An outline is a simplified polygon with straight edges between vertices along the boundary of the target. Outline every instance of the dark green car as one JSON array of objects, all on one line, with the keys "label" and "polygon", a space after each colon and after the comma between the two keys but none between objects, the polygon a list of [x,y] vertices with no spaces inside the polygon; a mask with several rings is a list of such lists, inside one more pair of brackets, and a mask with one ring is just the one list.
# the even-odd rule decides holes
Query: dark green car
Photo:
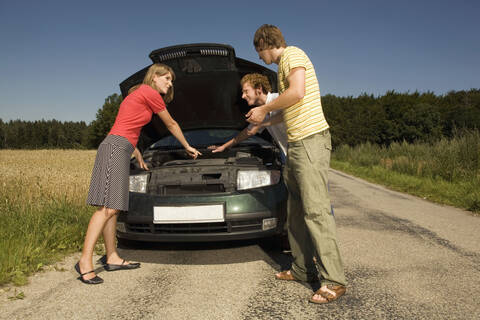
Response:
[{"label": "dark green car", "polygon": [[[235,136],[248,125],[244,117],[250,108],[241,97],[240,79],[246,74],[254,72],[267,75],[275,91],[276,85],[276,74],[271,70],[251,62],[236,57],[232,46],[216,44],[194,44],[170,47],[153,51],[149,56],[154,63],[159,62],[169,65],[176,74],[174,99],[168,106],[169,111],[182,129],[189,144],[204,154],[194,161],[189,157],[175,138],[170,134],[155,114],[151,122],[142,131],[138,146],[151,171],[143,171],[133,159],[131,164],[129,210],[120,214],[117,225],[117,236],[120,242],[125,240],[173,242],[198,241],[216,241],[248,239],[274,236],[283,234],[286,211],[287,192],[282,179],[281,171],[284,164],[284,158],[278,146],[266,130],[221,153],[212,153],[207,146],[222,144]],[[141,82],[149,66],[131,76],[120,84],[124,97],[132,86]]]}]

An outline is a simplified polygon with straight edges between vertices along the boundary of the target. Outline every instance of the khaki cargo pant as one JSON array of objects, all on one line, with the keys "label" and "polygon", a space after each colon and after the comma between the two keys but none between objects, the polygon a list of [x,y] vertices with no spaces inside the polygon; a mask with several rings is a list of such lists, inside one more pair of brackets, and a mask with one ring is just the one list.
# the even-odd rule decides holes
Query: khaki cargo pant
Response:
[{"label": "khaki cargo pant", "polygon": [[[321,285],[333,284],[346,286],[346,279],[344,273],[343,264],[337,244],[335,220],[331,212],[331,206],[327,188],[331,148],[331,137],[329,132],[326,130],[295,142],[289,142],[288,147],[287,163],[283,175],[288,191],[287,225],[289,240],[294,260],[292,264],[291,272],[297,279],[306,281],[313,279],[319,272]],[[315,256],[317,263],[313,263]]]}]

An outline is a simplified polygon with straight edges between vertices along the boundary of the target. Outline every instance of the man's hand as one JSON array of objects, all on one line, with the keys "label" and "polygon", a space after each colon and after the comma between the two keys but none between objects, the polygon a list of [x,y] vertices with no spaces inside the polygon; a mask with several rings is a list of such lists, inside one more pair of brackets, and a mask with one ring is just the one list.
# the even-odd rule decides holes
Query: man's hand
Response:
[{"label": "man's hand", "polygon": [[246,115],[247,121],[250,123],[258,125],[259,124],[264,120],[267,113],[267,112],[262,105],[258,107],[252,108]]},{"label": "man's hand", "polygon": [[217,147],[216,149],[212,150],[212,153],[224,152],[223,151],[227,148],[223,146],[219,146],[221,147]]},{"label": "man's hand", "polygon": [[227,147],[224,145],[220,146],[212,145],[207,148],[209,150],[213,150],[211,151],[212,153],[223,152]]},{"label": "man's hand", "polygon": [[200,155],[202,155],[198,150],[190,146],[189,146],[185,148],[186,151],[189,155],[190,156],[194,159],[195,159]]}]

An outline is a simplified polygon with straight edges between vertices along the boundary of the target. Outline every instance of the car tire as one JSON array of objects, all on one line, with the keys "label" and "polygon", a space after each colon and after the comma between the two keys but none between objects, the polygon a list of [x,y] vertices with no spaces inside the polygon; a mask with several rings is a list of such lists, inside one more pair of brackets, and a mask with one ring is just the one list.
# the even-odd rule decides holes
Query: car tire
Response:
[{"label": "car tire", "polygon": [[286,252],[290,251],[290,246],[288,240],[288,235],[286,234],[279,234],[281,235],[276,235],[266,239],[262,241],[263,243],[263,247],[266,249],[274,251]]},{"label": "car tire", "polygon": [[292,249],[290,249],[290,244],[288,238],[288,234],[283,234],[278,236],[277,235],[277,240],[279,248],[282,252],[288,252]]}]

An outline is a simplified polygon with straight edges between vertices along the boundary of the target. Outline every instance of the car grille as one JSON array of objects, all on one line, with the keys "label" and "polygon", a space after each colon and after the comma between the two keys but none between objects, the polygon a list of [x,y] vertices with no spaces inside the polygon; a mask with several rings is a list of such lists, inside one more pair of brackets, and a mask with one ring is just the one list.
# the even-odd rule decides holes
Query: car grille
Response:
[{"label": "car grille", "polygon": [[210,184],[208,185],[171,185],[163,186],[158,194],[169,195],[178,195],[207,194],[225,192],[224,184]]},{"label": "car grille", "polygon": [[232,221],[216,223],[197,223],[175,224],[126,224],[126,227],[129,232],[140,233],[163,234],[197,234],[220,233],[226,233],[250,231],[262,230],[262,219],[253,219],[251,220]]}]

